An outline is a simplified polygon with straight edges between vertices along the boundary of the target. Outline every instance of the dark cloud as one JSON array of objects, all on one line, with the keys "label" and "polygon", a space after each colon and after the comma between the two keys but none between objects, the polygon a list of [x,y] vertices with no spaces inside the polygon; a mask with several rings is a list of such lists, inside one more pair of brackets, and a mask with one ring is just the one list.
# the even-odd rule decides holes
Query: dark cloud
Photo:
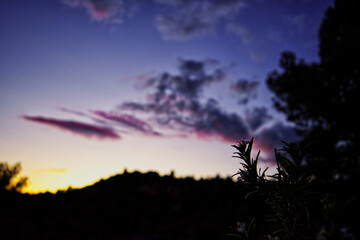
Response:
[{"label": "dark cloud", "polygon": [[156,77],[147,79],[146,87],[154,87],[155,92],[148,97],[146,103],[130,102],[125,102],[119,106],[119,111],[131,111],[133,114],[137,112],[150,114],[157,124],[163,128],[171,129],[177,132],[192,134],[204,139],[219,139],[223,141],[236,141],[236,139],[243,138],[248,136],[248,130],[244,121],[237,113],[228,113],[222,110],[215,99],[209,99],[205,102],[201,100],[201,94],[203,89],[210,84],[219,81],[224,80],[227,74],[223,68],[216,68],[210,71],[207,68],[209,62],[216,65],[216,61],[202,61],[186,60],[180,59],[178,63],[179,74],[163,73]]},{"label": "dark cloud", "polygon": [[147,102],[143,104],[132,102],[123,103],[120,107],[122,109],[133,110],[147,112],[152,112],[158,114],[164,114],[168,116],[179,114],[199,113],[201,108],[198,100],[201,96],[203,89],[211,84],[222,81],[226,78],[227,74],[225,68],[210,68],[219,64],[213,60],[207,60],[201,61],[178,59],[178,74],[172,74],[165,72],[154,77],[147,78],[144,86],[154,88],[155,92],[147,96]]},{"label": "dark cloud", "polygon": [[61,120],[49,118],[41,117],[23,116],[24,119],[30,121],[51,126],[82,136],[87,137],[93,137],[101,139],[120,139],[120,137],[117,133],[110,129],[90,124],[75,121]]},{"label": "dark cloud", "polygon": [[236,92],[242,94],[248,94],[252,93],[256,90],[259,85],[259,82],[255,81],[251,81],[244,79],[240,79],[235,83],[231,85],[231,89]]},{"label": "dark cloud", "polygon": [[147,87],[152,86],[156,88],[155,94],[153,95],[155,102],[162,100],[165,98],[172,98],[181,96],[185,98],[197,98],[201,92],[204,87],[212,83],[218,82],[224,80],[226,77],[226,73],[225,69],[221,68],[217,68],[211,71],[206,68],[210,65],[215,63],[209,60],[201,61],[178,59],[178,64],[179,74],[171,74],[166,72],[159,75],[155,77],[147,79],[146,85]]},{"label": "dark cloud", "polygon": [[160,101],[157,103],[147,103],[143,104],[137,103],[125,103],[120,106],[120,110],[130,110],[151,113],[156,120],[157,124],[164,128],[170,129],[185,134],[194,134],[200,138],[205,139],[218,139],[222,141],[233,142],[241,138],[246,138],[249,134],[246,125],[241,117],[235,113],[227,113],[218,106],[215,100],[211,99],[205,104],[201,104],[198,100],[181,100],[174,98],[172,100]]},{"label": "dark cloud", "polygon": [[260,83],[257,81],[251,81],[244,79],[240,79],[235,83],[231,84],[230,88],[233,92],[237,93],[240,98],[239,103],[240,104],[247,104],[250,99],[252,99],[256,98],[256,91]]},{"label": "dark cloud", "polygon": [[276,122],[276,123],[271,126],[272,127],[262,129],[255,137],[255,142],[260,146],[262,151],[268,154],[272,154],[275,147],[278,148],[282,146],[283,146],[282,141],[289,142],[294,142],[299,140],[299,138],[293,126],[283,124],[282,122]]},{"label": "dark cloud", "polygon": [[234,113],[227,113],[223,111],[216,105],[210,100],[205,107],[206,108],[201,109],[200,114],[196,114],[201,117],[196,119],[194,126],[194,130],[197,135],[201,138],[217,138],[223,141],[229,142],[233,142],[239,139],[248,138],[249,134],[248,130],[242,118],[238,114]]},{"label": "dark cloud", "polygon": [[247,115],[246,119],[248,123],[251,130],[254,131],[255,131],[261,126],[268,121],[272,119],[272,117],[273,116],[269,115],[268,110],[266,107],[255,107],[255,108],[249,111],[247,111]]}]

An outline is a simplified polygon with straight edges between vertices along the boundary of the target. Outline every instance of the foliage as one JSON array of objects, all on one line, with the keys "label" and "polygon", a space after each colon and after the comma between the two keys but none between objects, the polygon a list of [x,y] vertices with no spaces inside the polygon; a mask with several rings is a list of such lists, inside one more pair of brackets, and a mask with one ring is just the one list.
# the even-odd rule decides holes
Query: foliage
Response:
[{"label": "foliage", "polygon": [[20,173],[21,169],[21,164],[16,162],[13,166],[9,166],[6,162],[4,163],[0,163],[0,190],[5,190],[16,191],[20,192],[27,184],[28,178],[26,177],[20,177],[17,181],[15,180],[18,174]]},{"label": "foliage", "polygon": [[[284,52],[281,57],[280,62],[281,71],[274,71],[268,75],[267,82],[269,87],[275,94],[273,101],[276,108],[287,115],[287,119],[295,123],[297,131],[302,138],[302,146],[312,141],[312,148],[307,150],[306,164],[296,164],[296,157],[290,155],[291,149],[301,152],[301,148],[296,150],[295,145],[285,145],[284,152],[292,161],[283,160],[276,151],[276,160],[278,164],[278,174],[269,179],[275,182],[277,194],[263,194],[272,200],[266,204],[273,204],[281,199],[285,202],[294,203],[288,193],[296,191],[302,199],[292,212],[293,215],[301,212],[300,219],[303,224],[300,228],[305,229],[307,212],[309,212],[310,234],[314,234],[310,228],[317,224],[318,239],[342,239],[349,226],[355,231],[355,235],[359,236],[359,231],[355,230],[359,223],[358,217],[360,213],[358,202],[360,198],[358,191],[360,184],[360,129],[358,125],[360,121],[357,104],[360,100],[360,29],[357,25],[360,21],[360,2],[355,0],[334,0],[334,5],[327,10],[319,31],[319,62],[313,63],[308,63],[301,59],[297,59],[295,54],[291,52]],[[280,216],[285,215],[279,211],[275,223],[283,226],[286,232],[296,231],[296,228],[284,227],[285,223],[280,224]],[[288,167],[298,169],[294,172],[282,171]],[[317,200],[319,205],[309,204],[312,198]],[[309,189],[314,189],[319,193],[315,197]],[[311,171],[312,175],[307,175],[309,170],[308,163],[312,165]],[[312,211],[308,206],[318,206],[317,210]],[[284,204],[280,211],[287,210]],[[297,176],[304,176],[301,181]],[[290,219],[283,218],[283,223]],[[295,174],[299,170],[301,174]],[[290,176],[295,177],[292,181]],[[287,193],[284,197],[283,192]]]},{"label": "foliage", "polygon": [[283,52],[280,61],[281,72],[275,71],[269,74],[267,81],[268,86],[275,94],[273,101],[277,109],[285,113],[288,119],[296,124],[298,131],[303,137],[305,142],[316,140],[313,154],[322,156],[325,160],[322,164],[322,171],[316,175],[327,181],[341,178],[353,181],[358,178],[360,171],[360,137],[358,124],[360,120],[360,115],[356,114],[358,107],[356,103],[360,101],[360,29],[357,25],[360,21],[360,2],[356,0],[335,0],[334,7],[330,7],[327,11],[319,32],[320,41],[319,50],[320,63],[307,63],[303,60],[298,60],[293,52]]},{"label": "foliage", "polygon": [[232,145],[237,151],[234,156],[242,160],[241,164],[243,168],[239,169],[238,173],[233,176],[239,175],[238,182],[247,189],[247,198],[257,202],[260,212],[254,212],[254,216],[248,223],[239,223],[238,229],[242,232],[240,235],[244,239],[269,239],[277,237],[281,239],[311,239],[314,234],[311,218],[308,207],[309,203],[314,196],[310,189],[312,176],[310,167],[304,161],[306,154],[299,148],[299,144],[292,143],[290,144],[286,143],[282,149],[275,149],[275,154],[277,167],[277,171],[274,175],[266,176],[265,172],[257,171],[257,166],[260,150],[255,159],[251,159],[251,151],[253,143],[253,138],[249,141],[242,141],[237,145]]},{"label": "foliage", "polygon": [[359,195],[354,189],[359,189],[345,182],[327,183],[318,180],[315,175],[317,166],[312,164],[311,157],[308,153],[312,148],[312,143],[305,144],[295,143],[285,143],[282,149],[275,149],[276,171],[274,175],[264,175],[267,169],[263,172],[257,170],[260,152],[258,152],[255,159],[250,156],[253,144],[253,138],[249,141],[242,141],[233,146],[236,150],[234,157],[241,159],[242,168],[233,176],[238,176],[239,190],[244,194],[249,211],[244,211],[240,217],[236,227],[231,230],[237,238],[250,240],[275,239],[293,240],[300,239],[321,239],[326,240],[353,239],[360,234],[357,230],[359,209],[358,205]]}]

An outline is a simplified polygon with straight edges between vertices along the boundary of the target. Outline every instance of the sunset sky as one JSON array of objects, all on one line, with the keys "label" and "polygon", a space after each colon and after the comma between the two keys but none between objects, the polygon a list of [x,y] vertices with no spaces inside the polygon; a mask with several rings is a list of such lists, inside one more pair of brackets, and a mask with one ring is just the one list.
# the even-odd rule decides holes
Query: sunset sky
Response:
[{"label": "sunset sky", "polygon": [[176,176],[212,177],[218,174],[225,177],[234,174],[240,166],[238,160],[231,157],[233,152],[231,145],[237,141],[255,137],[256,149],[261,149],[263,161],[260,167],[269,166],[273,147],[280,146],[281,140],[290,141],[297,139],[292,127],[272,106],[270,93],[265,84],[266,75],[277,68],[281,52],[290,50],[308,62],[318,61],[318,30],[325,11],[333,2],[329,0],[72,0],[3,0],[0,4],[0,161],[10,163],[21,162],[23,168],[22,175],[29,176],[30,182],[26,191],[34,192],[83,186],[121,172],[125,169],[144,171],[154,170],[166,175],[174,169]]}]

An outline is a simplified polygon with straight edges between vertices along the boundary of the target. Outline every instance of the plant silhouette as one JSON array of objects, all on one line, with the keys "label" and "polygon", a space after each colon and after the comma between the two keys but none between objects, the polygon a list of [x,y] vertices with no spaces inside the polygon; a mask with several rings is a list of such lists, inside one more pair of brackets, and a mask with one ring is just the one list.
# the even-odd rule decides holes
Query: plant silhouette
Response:
[{"label": "plant silhouette", "polygon": [[[311,163],[308,153],[311,144],[304,146],[298,143],[284,143],[283,149],[275,149],[276,169],[276,173],[272,175],[265,175],[266,170],[262,172],[257,166],[260,154],[260,150],[254,160],[251,156],[253,142],[253,138],[249,141],[242,141],[233,146],[236,150],[234,157],[240,158],[242,167],[234,176],[238,176],[237,180],[239,187],[239,191],[245,192],[245,198],[251,209],[246,216],[239,217],[240,220],[231,235],[237,238],[250,240],[277,239],[289,240],[324,239],[356,239],[354,233],[344,235],[344,229],[355,232],[358,221],[352,219],[353,223],[349,223],[349,219],[341,219],[343,216],[341,212],[335,210],[336,206],[341,206],[347,198],[339,199],[335,202],[332,194],[344,194],[344,185],[335,185],[327,183],[320,183],[314,174],[316,169]],[[331,195],[329,189],[333,187]]]},{"label": "plant silhouette", "polygon": [[16,162],[13,166],[9,166],[6,162],[4,163],[0,163],[0,190],[3,191],[3,190],[18,191],[20,192],[27,184],[28,178],[26,177],[22,177],[17,180],[18,181],[15,180],[18,174],[20,173],[21,169],[21,164]]},{"label": "plant silhouette", "polygon": [[239,184],[246,189],[247,193],[246,198],[256,203],[258,207],[253,213],[253,217],[248,222],[242,223],[243,228],[242,235],[243,239],[264,239],[264,236],[271,234],[282,239],[313,239],[310,237],[311,225],[308,210],[310,180],[311,172],[309,166],[304,163],[305,152],[301,151],[298,144],[292,143],[283,143],[286,145],[280,150],[275,149],[275,153],[277,168],[277,173],[269,176],[265,175],[266,170],[262,172],[257,167],[260,151],[258,153],[255,159],[251,159],[251,154],[253,142],[253,138],[249,141],[243,141],[238,144],[232,146],[237,150],[234,157],[240,158],[242,167],[234,176],[239,175],[238,180]]}]

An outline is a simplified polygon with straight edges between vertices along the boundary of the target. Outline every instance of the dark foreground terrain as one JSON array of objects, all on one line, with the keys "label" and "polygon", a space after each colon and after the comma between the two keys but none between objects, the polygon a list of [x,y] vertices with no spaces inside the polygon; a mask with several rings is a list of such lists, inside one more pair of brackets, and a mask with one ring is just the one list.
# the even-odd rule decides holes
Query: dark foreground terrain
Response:
[{"label": "dark foreground terrain", "polygon": [[[195,180],[191,178],[176,178],[172,175],[160,176],[156,172],[141,173],[137,172],[129,173],[125,172],[81,189],[70,189],[66,191],[59,191],[55,194],[47,193],[33,195],[7,191],[0,191],[0,239],[122,239],[152,240],[171,239],[240,239],[228,234],[239,233],[233,230],[237,222],[250,221],[255,214],[267,215],[266,211],[261,210],[262,199],[245,200],[246,191],[230,178],[225,179],[217,178],[201,180]],[[359,194],[357,186],[341,183],[334,184],[314,185],[313,203],[309,206],[309,217],[315,224],[317,236],[329,236],[315,239],[342,239],[353,240],[359,238]],[[346,233],[350,228],[351,234]]]},{"label": "dark foreground terrain", "polygon": [[160,176],[155,172],[144,173],[134,172],[114,176],[106,180],[102,180],[91,186],[80,189],[69,190],[64,192],[60,191],[55,194],[47,193],[34,195],[6,192],[1,192],[1,214],[0,221],[1,235],[0,239],[226,239],[229,232],[229,226],[235,224],[239,211],[246,212],[246,208],[241,208],[244,197],[231,179],[222,179],[218,178],[196,181],[191,178],[185,178],[179,179],[172,176]]}]

